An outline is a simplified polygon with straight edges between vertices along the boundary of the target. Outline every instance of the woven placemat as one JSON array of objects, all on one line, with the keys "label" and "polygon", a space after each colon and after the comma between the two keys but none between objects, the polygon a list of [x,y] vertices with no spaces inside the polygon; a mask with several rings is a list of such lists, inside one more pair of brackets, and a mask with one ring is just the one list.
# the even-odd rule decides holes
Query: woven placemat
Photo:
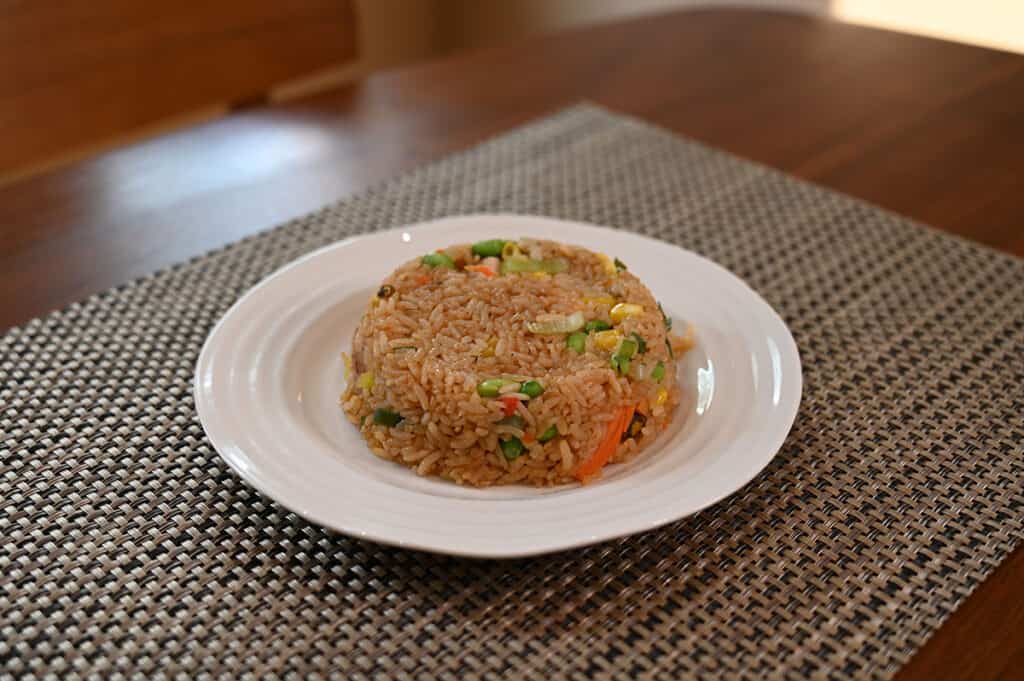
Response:
[{"label": "woven placemat", "polygon": [[[0,346],[0,670],[12,675],[117,676],[287,675],[320,672],[355,678],[604,678],[654,672],[655,677],[890,677],[1021,538],[1024,499],[1024,262],[919,226],[870,206],[715,151],[628,118],[581,105],[225,249],[99,295],[5,333]],[[305,522],[249,488],[230,472],[206,441],[194,410],[190,384],[199,349],[215,322],[241,294],[271,272],[312,249],[353,234],[455,213],[480,211],[534,213],[618,226],[670,241],[708,256],[743,277],[784,316],[799,344],[806,376],[803,403],[788,442],[770,466],[742,491],[705,512],[657,531],[582,550],[517,561],[471,561],[387,548],[337,535]]]}]

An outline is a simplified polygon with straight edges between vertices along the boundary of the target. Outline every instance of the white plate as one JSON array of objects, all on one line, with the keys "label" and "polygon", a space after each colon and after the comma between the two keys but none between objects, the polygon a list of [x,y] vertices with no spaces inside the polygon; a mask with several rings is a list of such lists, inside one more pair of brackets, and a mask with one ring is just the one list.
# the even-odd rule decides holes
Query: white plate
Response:
[{"label": "white plate", "polygon": [[[784,441],[797,412],[801,391],[801,369],[797,348],[786,326],[764,300],[728,271],[691,252],[628,232],[538,217],[503,215],[457,216],[351,239],[320,249],[273,274],[242,297],[215,327],[202,350],[194,382],[198,413],[208,437],[226,462],[253,487],[305,518],[348,535],[388,544],[449,554],[490,558],[524,556],[581,546],[661,526],[705,508],[741,488],[769,463]],[[608,468],[597,484],[551,489],[502,487],[479,490],[416,476],[411,470],[375,457],[337,404],[345,382],[340,352],[349,348],[357,322],[380,281],[402,262],[444,246],[503,236],[551,238],[612,254],[628,264],[680,324],[687,319],[697,327],[698,344],[679,364],[686,397],[672,427],[634,462]]]}]

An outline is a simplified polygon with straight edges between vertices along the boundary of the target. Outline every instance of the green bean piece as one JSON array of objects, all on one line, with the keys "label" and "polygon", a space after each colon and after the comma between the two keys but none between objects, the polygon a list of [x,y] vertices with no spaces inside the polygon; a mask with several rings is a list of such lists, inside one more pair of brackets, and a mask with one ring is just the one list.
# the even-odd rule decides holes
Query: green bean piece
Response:
[{"label": "green bean piece", "polygon": [[656,382],[661,382],[665,375],[665,367],[663,362],[660,360],[652,371],[650,375],[652,379]]},{"label": "green bean piece", "polygon": [[586,342],[586,334],[582,332],[576,332],[566,337],[566,343],[567,347],[573,350],[578,354],[582,354],[585,350]]},{"label": "green bean piece", "polygon": [[632,357],[634,356],[638,348],[638,344],[635,340],[628,338],[624,338],[620,343],[618,349],[612,356],[610,360],[610,366],[621,375],[626,376],[629,371]]},{"label": "green bean piece", "polygon": [[538,381],[530,380],[522,384],[520,391],[531,398],[535,398],[541,395],[544,391],[543,386]]},{"label": "green bean piece", "polygon": [[511,461],[519,457],[524,452],[524,444],[515,436],[509,438],[499,440],[499,445],[506,460]]},{"label": "green bean piece", "polygon": [[507,382],[503,379],[499,378],[493,378],[482,381],[478,384],[477,389],[478,394],[482,397],[498,397],[501,387]]},{"label": "green bean piece", "polygon": [[500,239],[491,239],[476,242],[471,246],[472,253],[482,257],[500,257],[506,240]]},{"label": "green bean piece", "polygon": [[637,351],[640,354],[645,354],[647,351],[647,342],[637,333],[635,332],[631,334],[632,338],[636,341],[638,346]]},{"label": "green bean piece", "polygon": [[631,362],[629,358],[616,354],[611,357],[610,362],[611,367],[620,374],[624,376],[628,374]]},{"label": "green bean piece", "polygon": [[515,427],[521,430],[524,428],[525,422],[523,418],[517,414],[506,417],[498,421],[498,425],[506,425]]},{"label": "green bean piece", "polygon": [[628,360],[633,358],[637,351],[639,346],[637,342],[630,338],[624,338],[620,344],[616,354],[623,358]]},{"label": "green bean piece", "polygon": [[586,323],[584,329],[586,333],[590,333],[608,330],[612,328],[610,324],[602,320],[593,320]]},{"label": "green bean piece", "polygon": [[394,427],[405,419],[399,414],[387,408],[376,408],[373,413],[373,422],[378,425],[383,425],[389,427]]},{"label": "green bean piece", "polygon": [[539,443],[546,443],[559,435],[556,424],[552,424],[537,438]]},{"label": "green bean piece", "polygon": [[421,259],[421,263],[432,268],[440,266],[450,269],[455,269],[455,264],[452,258],[446,254],[442,253],[431,253],[424,255]]}]

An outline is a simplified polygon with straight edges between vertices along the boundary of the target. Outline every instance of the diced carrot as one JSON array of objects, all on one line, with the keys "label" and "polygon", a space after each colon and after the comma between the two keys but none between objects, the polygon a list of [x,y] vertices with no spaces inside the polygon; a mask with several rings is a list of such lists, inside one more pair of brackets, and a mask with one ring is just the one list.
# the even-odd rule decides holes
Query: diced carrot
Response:
[{"label": "diced carrot", "polygon": [[420,275],[416,281],[417,284],[422,286],[430,282],[431,280],[429,276],[424,275]]},{"label": "diced carrot", "polygon": [[522,441],[526,443],[530,443],[535,441],[535,436],[531,433],[527,433],[523,435]]},{"label": "diced carrot", "polygon": [[578,480],[584,481],[598,472],[611,458],[618,447],[623,432],[628,426],[635,408],[634,406],[628,406],[619,410],[608,424],[605,434],[596,451],[578,467],[575,475]]},{"label": "diced carrot", "polygon": [[503,405],[503,412],[505,416],[511,416],[515,414],[519,405],[519,399],[514,397],[500,397],[499,400]]},{"label": "diced carrot", "polygon": [[479,273],[483,275],[488,278],[492,278],[496,276],[495,272],[488,267],[483,265],[468,265],[463,269],[470,271]]}]

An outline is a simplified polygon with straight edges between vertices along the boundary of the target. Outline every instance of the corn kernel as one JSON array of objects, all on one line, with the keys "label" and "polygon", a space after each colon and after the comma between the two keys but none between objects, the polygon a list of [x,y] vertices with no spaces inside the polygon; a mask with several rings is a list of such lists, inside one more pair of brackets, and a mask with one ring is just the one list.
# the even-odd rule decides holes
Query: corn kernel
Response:
[{"label": "corn kernel", "polygon": [[608,351],[612,351],[616,349],[622,340],[622,334],[618,331],[613,329],[611,330],[599,331],[594,334],[594,343],[599,348]]},{"label": "corn kernel", "polygon": [[618,272],[613,260],[603,253],[596,253],[597,256],[600,262],[607,275],[612,277],[617,276]]},{"label": "corn kernel", "polygon": [[668,399],[668,392],[666,388],[661,388],[656,392],[656,397],[654,402],[657,407],[663,406],[667,403]]},{"label": "corn kernel", "polygon": [[491,357],[495,356],[497,343],[498,342],[496,337],[491,337],[487,342],[487,343],[481,354],[482,357]]},{"label": "corn kernel", "polygon": [[523,254],[517,243],[512,241],[508,241],[502,246],[501,258],[507,258],[515,256],[522,256]]},{"label": "corn kernel", "polygon": [[643,308],[641,305],[629,303],[617,303],[610,311],[609,315],[614,323],[619,323],[628,317],[633,317],[643,314]]},{"label": "corn kernel", "polygon": [[534,272],[529,275],[537,279],[545,279],[550,276],[547,272],[540,271]]},{"label": "corn kernel", "polygon": [[357,387],[365,391],[369,391],[373,388],[375,377],[373,371],[368,371],[359,375],[356,383]]}]

